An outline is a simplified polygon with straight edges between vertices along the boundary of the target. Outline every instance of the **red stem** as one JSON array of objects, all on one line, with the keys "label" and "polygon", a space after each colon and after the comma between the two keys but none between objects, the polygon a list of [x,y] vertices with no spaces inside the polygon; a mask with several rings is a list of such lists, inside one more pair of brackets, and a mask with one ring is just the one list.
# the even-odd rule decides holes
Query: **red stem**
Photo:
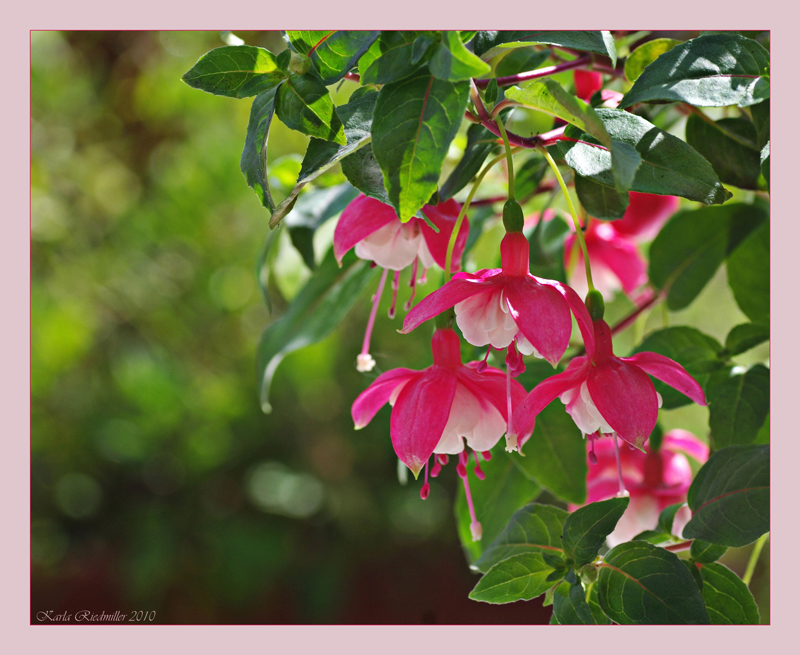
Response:
[{"label": "red stem", "polygon": [[[583,67],[591,63],[593,59],[587,55],[570,61],[555,65],[513,75],[497,78],[496,79],[498,86],[509,86],[520,82],[552,75],[565,71]],[[478,88],[486,88],[490,82],[490,79],[473,80]]]},{"label": "red stem", "polygon": [[350,72],[349,72],[344,75],[345,79],[361,83],[360,82],[360,75],[356,73]]},{"label": "red stem", "polygon": [[691,547],[692,541],[686,541],[678,543],[665,546],[665,550],[672,552],[677,552],[686,550]]}]

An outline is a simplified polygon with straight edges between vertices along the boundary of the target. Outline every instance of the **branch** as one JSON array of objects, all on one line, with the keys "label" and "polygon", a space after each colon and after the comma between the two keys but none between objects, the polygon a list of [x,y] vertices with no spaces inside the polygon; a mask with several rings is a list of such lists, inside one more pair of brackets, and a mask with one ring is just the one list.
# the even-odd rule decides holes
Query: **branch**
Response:
[{"label": "branch", "polygon": [[[496,80],[499,87],[506,86],[510,86],[520,82],[552,75],[565,71],[583,67],[592,63],[592,57],[585,55],[574,60],[555,65],[513,75],[497,78]],[[489,79],[473,80],[478,88],[486,88],[491,80]]]}]

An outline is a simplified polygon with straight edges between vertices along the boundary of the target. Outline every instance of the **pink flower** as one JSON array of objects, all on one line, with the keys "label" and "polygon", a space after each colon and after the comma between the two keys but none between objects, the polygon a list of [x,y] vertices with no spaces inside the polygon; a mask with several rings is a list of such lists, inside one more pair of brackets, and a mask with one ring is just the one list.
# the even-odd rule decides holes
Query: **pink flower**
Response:
[{"label": "pink flower", "polygon": [[475,452],[482,452],[484,459],[489,459],[489,451],[506,431],[508,415],[506,394],[508,385],[515,405],[526,395],[524,388],[501,371],[491,367],[480,367],[484,370],[478,374],[479,362],[462,365],[459,338],[452,329],[438,329],[432,339],[433,365],[421,371],[399,368],[382,373],[355,401],[351,413],[357,430],[369,423],[380,408],[388,402],[392,407],[390,432],[395,454],[417,476],[424,466],[427,475],[420,495],[426,499],[430,488],[427,481],[428,463],[432,455],[437,455],[432,474],[436,476],[449,455],[459,455],[458,473],[463,478],[473,520],[473,537],[479,540],[480,526],[475,518],[466,477],[467,447],[472,448],[476,463],[476,475],[482,477]]},{"label": "pink flower", "polygon": [[636,242],[649,241],[653,239],[667,220],[678,210],[680,201],[678,197],[634,192],[629,193],[629,205],[622,219],[616,220],[611,223],[617,233],[621,236],[630,238]]},{"label": "pink flower", "polygon": [[614,433],[627,442],[639,448],[646,442],[656,423],[661,400],[648,374],[668,384],[701,405],[707,404],[701,387],[680,364],[660,354],[645,352],[624,358],[614,356],[610,328],[602,319],[594,322],[594,340],[586,343],[587,355],[573,359],[563,373],[550,377],[535,387],[513,413],[513,429],[532,432],[536,417],[554,398],[559,397],[583,434]]},{"label": "pink flower", "polygon": [[444,286],[424,299],[406,315],[402,332],[407,333],[422,323],[454,306],[457,323],[467,341],[476,346],[490,345],[497,349],[506,348],[516,338],[518,351],[525,355],[533,354],[555,365],[567,348],[572,330],[570,309],[575,316],[585,342],[592,343],[593,337],[589,315],[580,297],[570,288],[558,282],[532,276],[529,271],[529,243],[521,232],[508,232],[501,242],[502,269],[483,269],[474,274],[458,273]]},{"label": "pink flower", "polygon": [[603,82],[603,77],[601,73],[583,70],[575,70],[573,76],[576,95],[587,103],[595,93],[602,88]]},{"label": "pink flower", "polygon": [[[709,447],[691,433],[683,430],[673,430],[664,435],[660,450],[652,453],[648,444],[647,453],[627,448],[619,449],[622,478],[630,496],[629,506],[612,533],[605,539],[610,547],[628,541],[641,532],[657,528],[659,513],[668,506],[686,501],[687,493],[692,481],[692,471],[686,455],[690,456],[699,463],[705,463],[709,455]],[[588,439],[587,450],[590,465],[587,477],[587,504],[612,498],[618,492],[618,476],[614,445],[610,438]],[[675,535],[679,537],[691,514],[687,506],[679,510],[675,517],[672,528]],[[569,505],[570,512],[579,506]]]}]

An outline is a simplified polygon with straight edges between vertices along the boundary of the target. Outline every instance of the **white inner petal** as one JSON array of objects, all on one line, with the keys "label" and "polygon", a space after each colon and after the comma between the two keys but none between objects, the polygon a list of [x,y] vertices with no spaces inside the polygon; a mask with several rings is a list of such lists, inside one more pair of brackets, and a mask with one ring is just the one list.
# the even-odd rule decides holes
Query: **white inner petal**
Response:
[{"label": "white inner petal", "polygon": [[356,244],[355,249],[356,255],[360,258],[373,261],[381,267],[393,270],[401,270],[411,264],[416,257],[422,240],[422,235],[412,229],[408,229],[398,221],[392,221]]},{"label": "white inner petal", "polygon": [[448,454],[457,454],[464,450],[463,438],[472,449],[481,452],[489,450],[494,446],[506,430],[506,422],[498,410],[489,402],[482,403],[463,384],[458,384],[448,420],[439,442],[434,450],[435,453]]},{"label": "white inner petal", "polygon": [[598,431],[602,433],[610,433],[614,432],[602,416],[590,396],[587,384],[584,380],[579,388],[575,387],[561,394],[560,399],[566,406],[567,411],[583,434],[591,434]]}]

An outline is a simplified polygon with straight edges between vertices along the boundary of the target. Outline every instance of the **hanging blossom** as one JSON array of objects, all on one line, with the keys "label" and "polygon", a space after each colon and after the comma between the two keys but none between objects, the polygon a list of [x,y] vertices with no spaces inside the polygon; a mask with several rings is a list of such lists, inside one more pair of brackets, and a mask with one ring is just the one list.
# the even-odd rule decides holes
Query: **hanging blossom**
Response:
[{"label": "hanging blossom", "polygon": [[594,320],[594,340],[586,343],[587,355],[574,358],[563,373],[548,378],[535,387],[513,413],[513,426],[515,430],[532,432],[536,416],[557,396],[566,405],[566,409],[584,435],[599,433],[616,435],[637,448],[642,448],[655,426],[662,401],[649,376],[653,376],[676,389],[700,405],[707,405],[703,390],[693,377],[678,363],[658,353],[644,352],[628,357],[616,357],[613,353],[611,331],[605,320]]},{"label": "hanging blossom", "polygon": [[[647,446],[646,453],[626,448],[619,450],[621,472],[625,487],[630,495],[629,505],[613,532],[605,538],[609,547],[628,541],[643,531],[656,528],[661,511],[671,505],[685,502],[692,479],[692,471],[687,455],[702,464],[708,460],[709,447],[688,431],[676,429],[668,432],[664,435],[660,449],[654,452]],[[618,493],[618,476],[614,444],[610,438],[595,438],[591,436],[587,441],[587,455],[589,463],[587,478],[587,504],[613,498]],[[690,509],[684,505],[676,514],[673,522],[672,533],[681,538],[683,529],[691,516]],[[569,504],[569,510],[573,511],[580,506]]]},{"label": "hanging blossom", "polygon": [[[480,468],[477,452],[487,461],[491,457],[489,451],[506,431],[508,415],[506,399],[507,376],[500,370],[474,362],[462,365],[459,336],[451,329],[437,329],[432,338],[433,365],[421,371],[399,368],[384,372],[357,398],[352,407],[352,415],[356,429],[364,428],[387,401],[392,407],[390,432],[395,454],[417,476],[425,467],[425,480],[420,493],[423,500],[429,496],[428,467],[430,459],[434,458],[431,476],[436,477],[451,455],[458,455],[457,471],[463,481],[472,521],[471,528],[474,541],[481,539],[481,527],[476,517],[467,477],[468,448],[472,450],[475,461],[474,472],[479,479],[486,477]],[[510,392],[515,406],[525,397],[525,389],[517,381],[511,381]],[[521,436],[523,441],[529,437],[528,433]]]},{"label": "hanging blossom", "polygon": [[[357,359],[357,369],[362,372],[372,370],[376,363],[369,353],[370,338],[378,306],[389,270],[394,271],[393,286],[393,298],[388,317],[393,318],[395,314],[400,271],[411,265],[412,271],[410,283],[412,294],[405,306],[408,310],[416,291],[416,284],[426,282],[426,270],[436,264],[444,270],[446,263],[446,251],[461,205],[452,198],[437,205],[425,205],[421,211],[438,230],[434,230],[422,219],[414,217],[402,224],[393,207],[360,193],[343,211],[335,229],[333,243],[334,255],[340,264],[345,254],[354,247],[357,256],[383,268],[377,291],[372,300],[373,306],[367,327],[361,352]],[[465,216],[455,243],[453,261],[453,270],[457,270],[469,233],[469,224]],[[421,262],[423,269],[422,275],[417,279],[418,266]]]}]

